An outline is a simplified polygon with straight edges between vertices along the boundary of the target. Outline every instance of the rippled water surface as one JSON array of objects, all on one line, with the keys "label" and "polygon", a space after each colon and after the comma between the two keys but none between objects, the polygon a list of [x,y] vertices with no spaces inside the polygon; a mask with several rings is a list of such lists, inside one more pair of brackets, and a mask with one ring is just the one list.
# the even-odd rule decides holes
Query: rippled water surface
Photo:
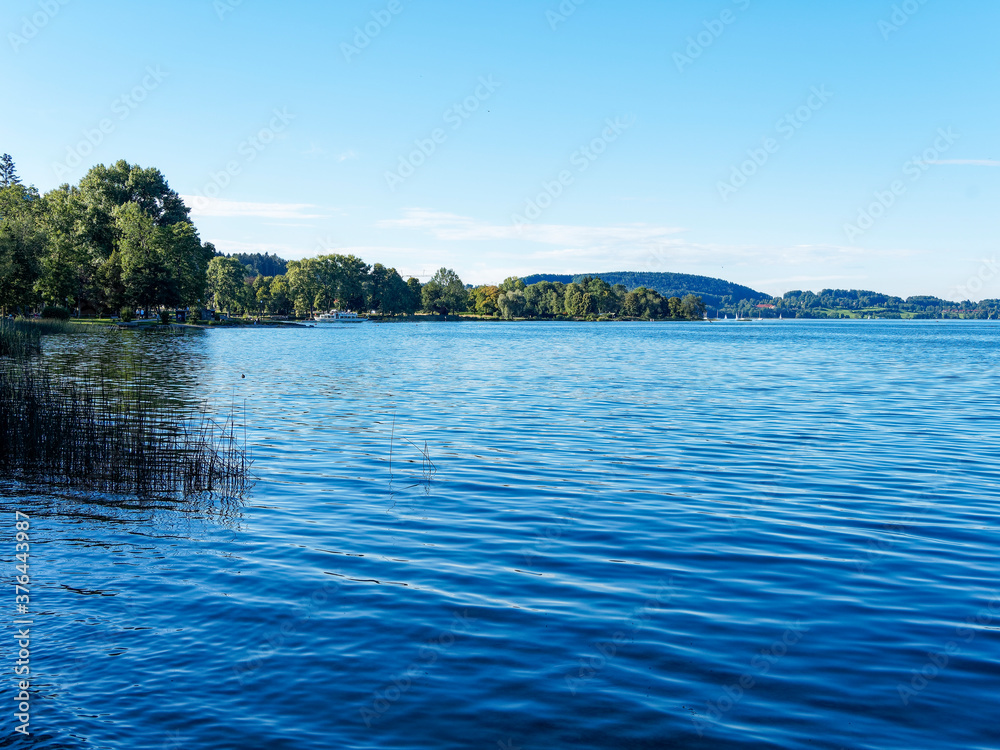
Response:
[{"label": "rippled water surface", "polygon": [[990,323],[784,322],[743,324],[370,324],[346,328],[221,330],[175,334],[114,333],[50,340],[46,356],[77,368],[102,357],[146,364],[180,400],[245,405],[258,482],[245,502],[150,503],[4,484],[3,571],[9,594],[2,646],[5,696],[13,697],[14,508],[32,517],[32,738],[13,735],[12,699],[3,712],[3,746],[83,749],[312,748],[1000,748],[1000,595],[998,325]]}]

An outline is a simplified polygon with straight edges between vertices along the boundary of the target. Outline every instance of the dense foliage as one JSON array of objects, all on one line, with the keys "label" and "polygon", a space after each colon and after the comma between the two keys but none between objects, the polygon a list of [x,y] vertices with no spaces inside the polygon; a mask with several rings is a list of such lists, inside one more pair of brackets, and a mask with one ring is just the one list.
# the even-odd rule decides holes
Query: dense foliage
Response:
[{"label": "dense foliage", "polygon": [[421,305],[421,286],[415,278],[405,282],[394,269],[378,264],[370,266],[353,255],[332,254],[287,263],[287,273],[273,276],[248,276],[246,267],[235,257],[216,256],[208,265],[208,285],[216,308],[227,312],[278,315],[303,315],[335,308],[376,312],[383,315],[413,314]]},{"label": "dense foliage", "polygon": [[966,301],[960,302],[950,301],[931,296],[913,296],[905,298],[864,290],[824,289],[818,293],[798,290],[789,292],[781,297],[770,299],[763,308],[757,302],[747,301],[732,303],[720,309],[720,314],[761,315],[765,317],[834,318],[856,317],[933,319],[938,318],[963,318],[984,319],[1000,317],[1000,300],[986,299],[978,302]]},{"label": "dense foliage", "polygon": [[287,270],[287,261],[277,256],[266,253],[236,253],[225,255],[236,259],[245,267],[248,276],[252,277],[263,276],[276,276],[285,274]]},{"label": "dense foliage", "polygon": [[600,278],[612,286],[621,285],[630,291],[641,288],[657,292],[664,297],[675,297],[682,298],[690,294],[700,296],[707,305],[713,308],[724,304],[724,300],[745,300],[766,301],[770,299],[768,295],[738,284],[715,278],[679,273],[657,272],[631,272],[625,271],[571,276],[561,275],[540,274],[522,278],[526,285],[531,285],[543,281],[563,283],[579,283],[586,278]]},{"label": "dense foliage", "polygon": [[[610,284],[620,284],[630,289],[641,282],[646,291],[653,290],[666,297],[682,297],[691,294],[702,298],[711,317],[736,316],[751,317],[820,318],[862,317],[885,318],[1000,318],[1000,300],[988,299],[977,302],[968,301],[956,302],[929,296],[916,296],[905,298],[864,290],[824,289],[818,293],[796,290],[775,298],[740,285],[713,278],[685,274],[616,272],[582,276],[540,274],[522,278],[526,285],[536,287],[538,283],[559,284],[579,283],[587,278],[599,278]],[[629,314],[631,307],[622,314]]]},{"label": "dense foliage", "polygon": [[207,265],[216,252],[210,244],[203,244],[189,218],[189,210],[157,169],[144,169],[121,160],[110,167],[93,167],[77,186],[63,185],[41,197],[34,187],[24,187],[13,172],[13,165],[2,167],[6,186],[0,189],[0,308],[66,307],[89,313],[117,312],[123,308],[156,309],[160,307],[199,304],[205,299]]},{"label": "dense foliage", "polygon": [[482,286],[471,290],[469,308],[480,315],[498,315],[507,319],[522,318],[552,319],[561,318],[603,318],[676,319],[694,320],[703,318],[706,308],[701,299],[695,295],[666,298],[656,291],[642,287],[630,290],[620,284],[612,286],[601,277],[583,277],[576,282],[542,281],[527,285],[522,278],[510,277],[499,286]]}]

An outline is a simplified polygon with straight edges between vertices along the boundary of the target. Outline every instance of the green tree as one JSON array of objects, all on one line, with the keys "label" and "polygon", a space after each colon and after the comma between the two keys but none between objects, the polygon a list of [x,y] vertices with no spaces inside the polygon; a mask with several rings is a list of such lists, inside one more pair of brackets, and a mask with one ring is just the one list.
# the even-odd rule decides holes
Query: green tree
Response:
[{"label": "green tree", "polygon": [[322,268],[317,259],[304,259],[300,261],[289,261],[285,276],[289,291],[289,298],[296,313],[300,315],[313,312],[317,309],[324,310],[332,308],[333,304],[332,296],[327,292],[322,292],[324,280],[321,275]]},{"label": "green tree", "polygon": [[519,277],[508,277],[499,287],[499,291],[502,293],[518,290],[523,291],[526,287],[525,282]]},{"label": "green tree", "polygon": [[14,162],[10,154],[5,153],[0,158],[0,189],[4,189],[12,186],[22,184],[16,173]]},{"label": "green tree", "polygon": [[410,289],[398,274],[395,269],[386,267],[381,264],[375,264],[370,272],[368,293],[370,308],[384,315],[396,315],[407,311],[410,299]]},{"label": "green tree", "polygon": [[477,314],[485,316],[493,316],[499,311],[498,300],[500,295],[500,291],[498,287],[490,285],[486,285],[475,288],[471,294],[470,306]]},{"label": "green tree", "polygon": [[334,275],[336,285],[335,296],[338,306],[342,309],[361,311],[368,309],[365,288],[371,267],[358,258],[352,255],[335,255],[329,256],[336,267],[336,271]]},{"label": "green tree", "polygon": [[132,202],[157,226],[167,226],[183,222],[190,223],[189,210],[176,192],[171,189],[163,175],[157,169],[140,167],[121,160],[111,166],[97,165],[90,170],[81,181],[79,187],[80,197],[86,209],[83,218],[88,238],[102,262],[109,260],[120,239],[120,231],[116,219],[115,209]]},{"label": "green tree", "polygon": [[565,287],[564,298],[564,305],[566,314],[576,317],[582,317],[594,312],[596,312],[596,303],[593,296],[590,292],[586,291],[586,287],[582,284],[571,283]]},{"label": "green tree", "polygon": [[272,314],[285,315],[289,314],[292,309],[289,288],[285,275],[279,275],[273,277],[271,281],[269,290],[270,294],[270,299],[268,307],[268,312]]},{"label": "green tree", "polygon": [[440,268],[422,290],[423,302],[424,309],[438,313],[447,317],[449,312],[456,312],[465,310],[467,305],[467,293],[464,285],[458,275],[452,269]]},{"label": "green tree", "polygon": [[238,312],[242,310],[242,304],[244,300],[244,289],[245,269],[238,259],[221,256],[216,256],[208,263],[207,274],[208,288],[213,298],[216,309],[228,312]]},{"label": "green tree", "polygon": [[77,308],[78,314],[85,305],[97,309],[96,275],[98,266],[83,230],[81,220],[83,212],[77,189],[64,185],[43,196],[42,224],[46,239],[46,247],[41,259],[41,273],[35,287],[43,302],[52,305],[63,305]]},{"label": "green tree", "polygon": [[593,278],[585,287],[586,293],[590,295],[591,299],[590,305],[592,309],[587,312],[609,313],[615,312],[618,306],[610,284],[600,278]]},{"label": "green tree", "polygon": [[127,306],[152,311],[164,306],[176,306],[180,301],[180,292],[177,278],[168,265],[168,252],[170,245],[171,231],[154,224],[152,219],[135,203],[126,203],[116,209],[116,227],[120,238],[118,248],[121,266],[121,280],[124,291],[124,301]]},{"label": "green tree", "polygon": [[270,306],[271,300],[271,284],[274,278],[259,275],[254,278],[252,285],[254,293],[254,298],[257,304],[257,310],[263,312],[267,312]]},{"label": "green tree", "polygon": [[680,309],[682,316],[690,320],[698,320],[702,319],[706,311],[706,307],[700,296],[689,294],[684,297],[681,301]]},{"label": "green tree", "polygon": [[406,302],[404,310],[405,314],[411,315],[415,314],[417,310],[421,308],[422,302],[422,284],[417,278],[409,277],[406,282],[409,293],[409,297]]},{"label": "green tree", "polygon": [[[79,241],[86,246],[95,270],[93,274],[101,283],[96,307],[110,306],[114,310],[122,301],[121,294],[128,298],[137,294],[159,296],[167,304],[196,305],[205,299],[207,265],[216,252],[210,244],[202,244],[189,217],[189,210],[158,169],[132,165],[122,159],[111,166],[97,165],[86,174],[74,196],[77,201]],[[129,247],[123,248],[125,227],[133,229]],[[148,257],[138,260],[136,253],[148,253]],[[139,223],[139,214],[146,219]],[[148,299],[140,304],[151,304]]]},{"label": "green tree", "polygon": [[207,271],[209,262],[216,255],[214,246],[210,243],[203,244],[194,225],[188,222],[179,222],[159,229],[163,259],[170,271],[172,282],[176,286],[179,305],[194,307],[203,304],[207,293]]},{"label": "green tree", "polygon": [[0,307],[5,314],[8,307],[28,307],[34,304],[36,297],[34,289],[42,271],[41,260],[46,243],[46,239],[40,218],[43,207],[37,191],[19,184],[15,184],[0,190]]},{"label": "green tree", "polygon": [[361,310],[367,309],[366,287],[370,289],[369,266],[353,255],[332,254],[289,262],[286,275],[295,309],[300,312],[320,310],[328,310],[333,308]]},{"label": "green tree", "polygon": [[509,320],[523,315],[526,306],[525,293],[520,289],[515,288],[499,294],[497,303],[500,311],[504,318]]},{"label": "green tree", "polygon": [[544,315],[545,298],[545,291],[543,287],[543,282],[538,283],[526,286],[523,291],[525,299],[525,306],[524,315],[531,317]]},{"label": "green tree", "polygon": [[632,291],[625,294],[621,309],[621,314],[627,317],[638,317],[643,313],[640,304],[640,296],[636,291]]}]

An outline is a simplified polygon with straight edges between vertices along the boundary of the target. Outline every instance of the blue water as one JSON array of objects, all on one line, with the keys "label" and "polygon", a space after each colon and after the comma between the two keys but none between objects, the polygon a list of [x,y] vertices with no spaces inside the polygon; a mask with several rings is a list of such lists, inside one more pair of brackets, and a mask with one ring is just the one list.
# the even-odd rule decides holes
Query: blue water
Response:
[{"label": "blue water", "polygon": [[[52,339],[46,356],[79,366],[102,355],[147,362],[185,399],[245,407],[258,482],[245,502],[144,502],[3,484],[3,579],[11,584],[0,654],[5,672],[2,745],[44,748],[399,748],[1000,748],[1000,593],[998,325],[989,323],[783,322],[742,324],[402,324],[295,330],[228,330],[171,334],[112,333],[88,340]],[[13,736],[13,509],[32,517],[32,738]]]}]

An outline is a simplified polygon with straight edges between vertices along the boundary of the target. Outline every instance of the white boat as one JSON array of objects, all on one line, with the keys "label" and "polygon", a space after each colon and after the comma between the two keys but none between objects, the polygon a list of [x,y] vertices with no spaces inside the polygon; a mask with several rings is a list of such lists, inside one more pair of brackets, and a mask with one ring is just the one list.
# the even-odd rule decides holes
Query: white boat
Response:
[{"label": "white boat", "polygon": [[357,313],[334,310],[330,312],[317,314],[313,319],[313,322],[324,324],[330,323],[335,324],[341,324],[360,323],[367,322],[369,318],[360,317]]}]

